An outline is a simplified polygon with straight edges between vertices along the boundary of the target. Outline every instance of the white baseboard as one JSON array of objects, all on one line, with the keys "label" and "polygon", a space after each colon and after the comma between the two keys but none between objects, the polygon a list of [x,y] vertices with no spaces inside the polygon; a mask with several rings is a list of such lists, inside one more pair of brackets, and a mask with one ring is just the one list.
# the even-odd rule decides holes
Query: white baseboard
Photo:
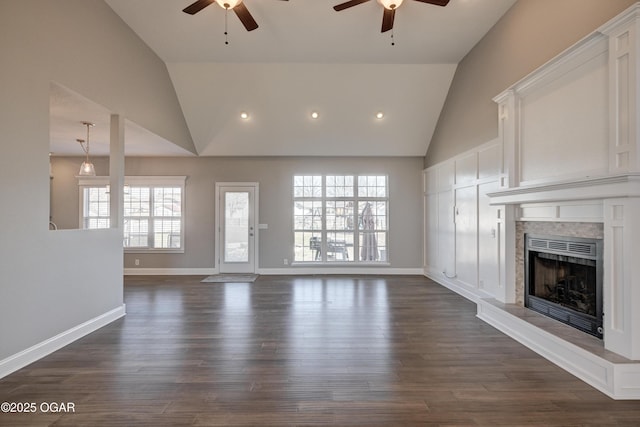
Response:
[{"label": "white baseboard", "polygon": [[65,331],[59,334],[0,361],[0,379],[40,359],[81,338],[122,317],[126,314],[125,309],[125,304]]},{"label": "white baseboard", "polygon": [[596,355],[539,328],[495,306],[486,300],[479,300],[477,316],[481,319],[565,370],[613,399],[627,400],[640,399],[640,363],[635,361],[627,363],[615,363]]},{"label": "white baseboard", "polygon": [[454,278],[447,277],[441,272],[436,272],[424,267],[423,274],[425,276],[445,287],[473,302],[477,303],[479,299],[488,296],[481,291],[468,286]]},{"label": "white baseboard", "polygon": [[258,271],[258,274],[265,275],[334,275],[338,274],[343,275],[423,275],[423,270],[420,268],[400,268],[378,267],[318,267],[314,266],[306,267],[300,266],[298,267],[274,268],[263,268]]},{"label": "white baseboard", "polygon": [[142,275],[165,275],[169,276],[174,275],[202,275],[206,276],[216,274],[218,274],[218,268],[124,268],[124,276],[131,275],[131,276]]}]

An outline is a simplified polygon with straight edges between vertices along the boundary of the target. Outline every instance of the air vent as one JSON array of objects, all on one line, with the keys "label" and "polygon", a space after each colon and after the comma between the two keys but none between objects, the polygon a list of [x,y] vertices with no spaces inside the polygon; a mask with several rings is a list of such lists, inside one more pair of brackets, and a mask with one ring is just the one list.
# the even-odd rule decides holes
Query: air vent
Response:
[{"label": "air vent", "polygon": [[595,255],[595,245],[576,243],[569,243],[568,245],[568,249],[570,252],[583,254],[586,255]]},{"label": "air vent", "polygon": [[557,309],[553,307],[548,307],[548,312],[549,316],[553,317],[566,323],[568,323],[569,319],[569,314],[568,312],[561,309]]},{"label": "air vent", "polygon": [[566,240],[568,241],[547,239],[536,237],[527,238],[528,248],[540,252],[556,253],[556,254],[582,257],[589,258],[596,256],[596,243],[574,241]]},{"label": "air vent", "polygon": [[547,248],[547,240],[534,239],[530,239],[529,242],[529,247],[532,248]]},{"label": "air vent", "polygon": [[582,330],[591,332],[593,328],[592,329],[593,325],[592,322],[586,320],[576,316],[570,316],[569,319],[569,323]]},{"label": "air vent", "polygon": [[550,241],[548,243],[548,248],[552,250],[566,252],[568,247],[568,245],[566,242]]}]

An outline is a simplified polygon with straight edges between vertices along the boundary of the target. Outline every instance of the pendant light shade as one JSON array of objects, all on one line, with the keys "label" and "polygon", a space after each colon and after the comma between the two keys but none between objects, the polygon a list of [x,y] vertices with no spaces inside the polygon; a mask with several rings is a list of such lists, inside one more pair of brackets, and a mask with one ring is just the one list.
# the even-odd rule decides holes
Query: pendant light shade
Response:
[{"label": "pendant light shade", "polygon": [[81,176],[96,176],[95,167],[90,161],[89,156],[90,147],[89,142],[89,137],[90,127],[94,126],[94,124],[89,122],[81,122],[87,129],[87,135],[86,140],[77,139],[86,155],[85,160],[81,165],[78,175]]},{"label": "pendant light shade", "polygon": [[81,165],[78,176],[96,176],[94,164],[90,162],[84,161]]}]

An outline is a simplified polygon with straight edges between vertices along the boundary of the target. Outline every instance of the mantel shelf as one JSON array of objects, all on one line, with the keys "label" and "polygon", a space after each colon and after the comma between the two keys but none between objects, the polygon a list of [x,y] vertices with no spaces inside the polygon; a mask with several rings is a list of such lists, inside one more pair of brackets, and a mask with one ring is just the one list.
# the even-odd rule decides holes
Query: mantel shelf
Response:
[{"label": "mantel shelf", "polygon": [[523,186],[496,191],[488,194],[491,205],[507,205],[544,202],[558,202],[615,198],[626,197],[640,197],[640,173],[629,173],[625,174],[567,180]]}]

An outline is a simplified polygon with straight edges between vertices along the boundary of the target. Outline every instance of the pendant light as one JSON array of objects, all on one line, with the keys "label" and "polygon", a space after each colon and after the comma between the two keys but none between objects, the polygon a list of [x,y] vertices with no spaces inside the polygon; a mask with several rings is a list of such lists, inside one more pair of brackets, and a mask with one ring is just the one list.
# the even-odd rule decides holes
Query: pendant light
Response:
[{"label": "pendant light", "polygon": [[90,127],[92,127],[96,124],[88,122],[81,122],[87,129],[87,135],[86,140],[77,139],[86,155],[85,161],[81,165],[78,175],[81,176],[96,176],[95,167],[90,161],[89,156],[90,145],[89,144],[89,139]]}]

